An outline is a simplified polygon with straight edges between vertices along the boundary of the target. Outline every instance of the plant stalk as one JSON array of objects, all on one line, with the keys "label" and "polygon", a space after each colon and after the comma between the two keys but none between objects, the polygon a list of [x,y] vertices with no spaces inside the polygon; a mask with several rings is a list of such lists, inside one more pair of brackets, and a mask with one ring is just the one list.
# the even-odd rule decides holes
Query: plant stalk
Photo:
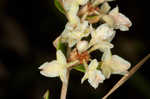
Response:
[{"label": "plant stalk", "polygon": [[67,76],[66,74],[67,78],[67,82],[65,84],[64,82],[62,83],[61,94],[60,99],[66,99],[67,91],[69,80],[69,78],[70,70],[67,70]]}]

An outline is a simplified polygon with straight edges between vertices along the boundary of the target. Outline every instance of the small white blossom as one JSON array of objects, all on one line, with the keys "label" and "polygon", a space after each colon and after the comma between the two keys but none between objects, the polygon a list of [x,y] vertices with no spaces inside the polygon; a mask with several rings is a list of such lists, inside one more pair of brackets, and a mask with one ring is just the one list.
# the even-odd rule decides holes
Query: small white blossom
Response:
[{"label": "small white blossom", "polygon": [[130,28],[132,24],[131,22],[126,16],[121,13],[119,13],[119,8],[117,7],[113,9],[111,10],[113,11],[110,11],[109,15],[113,17],[115,23],[115,27],[116,29],[120,29],[122,31],[128,31],[129,30],[129,26]]},{"label": "small white blossom", "polygon": [[88,68],[84,76],[81,81],[82,84],[87,78],[89,80],[87,81],[91,84],[90,85],[96,89],[98,87],[99,83],[103,83],[103,82],[105,79],[104,75],[102,74],[100,70],[97,70],[98,64],[97,60],[96,59],[92,60],[88,67]]},{"label": "small white blossom", "polygon": [[88,41],[82,40],[84,41],[80,41],[78,42],[76,47],[79,53],[83,52],[87,50],[89,46],[88,43]]},{"label": "small white blossom", "polygon": [[111,8],[108,2],[106,2],[102,4],[101,9],[104,13],[107,13]]},{"label": "small white blossom", "polygon": [[77,15],[79,8],[79,3],[75,0],[64,0],[63,2],[64,8],[66,12],[66,15],[68,19],[70,24],[75,25],[79,23],[80,21],[79,17]]},{"label": "small white blossom", "polygon": [[76,2],[74,1],[70,4],[71,6],[67,13],[67,17],[70,23],[73,24],[77,25],[80,21],[79,17],[77,15],[79,8],[79,4]]},{"label": "small white blossom", "polygon": [[109,42],[113,40],[111,39],[113,39],[115,35],[115,31],[106,24],[103,24],[99,26],[96,30],[91,33],[92,38],[89,44],[89,46],[93,46],[92,47],[90,50],[90,52],[91,52],[98,49],[102,52],[103,52],[107,49],[109,49],[113,48],[113,45]]},{"label": "small white blossom", "polygon": [[74,28],[72,27],[71,26],[68,22],[67,24],[64,31],[63,30],[62,37],[62,42],[67,42],[70,48],[71,47],[72,47],[77,43],[84,37],[87,37],[89,34],[91,30],[89,26],[87,21],[84,21],[84,22],[77,25],[78,26]]},{"label": "small white blossom", "polygon": [[95,44],[100,42],[98,41],[109,41],[109,42],[113,39],[115,35],[115,31],[106,24],[103,24],[99,26],[96,30],[91,33],[92,38],[90,42],[91,44]]},{"label": "small white blossom", "polygon": [[110,50],[106,50],[108,51],[105,51],[102,57],[102,63],[101,67],[102,73],[106,76],[104,77],[109,78],[111,74],[125,74],[129,71],[126,71],[130,68],[131,64],[129,62],[117,55],[111,55],[111,54]]},{"label": "small white blossom", "polygon": [[89,0],[66,0],[62,3],[64,3],[64,7],[67,13],[67,17],[69,21],[69,23],[73,25],[78,25],[76,24],[80,23],[80,19],[77,15],[77,14],[79,10],[79,5],[83,5],[87,3]]},{"label": "small white blossom", "polygon": [[40,73],[45,76],[48,77],[58,77],[59,76],[62,81],[62,82],[66,83],[67,81],[66,77],[67,69],[68,67],[74,64],[75,64],[75,62],[73,63],[69,63],[69,65],[66,61],[66,59],[64,55],[61,51],[62,50],[58,50],[56,54],[57,58],[57,60],[54,60],[50,62],[47,62],[43,64],[38,68],[41,69]]}]

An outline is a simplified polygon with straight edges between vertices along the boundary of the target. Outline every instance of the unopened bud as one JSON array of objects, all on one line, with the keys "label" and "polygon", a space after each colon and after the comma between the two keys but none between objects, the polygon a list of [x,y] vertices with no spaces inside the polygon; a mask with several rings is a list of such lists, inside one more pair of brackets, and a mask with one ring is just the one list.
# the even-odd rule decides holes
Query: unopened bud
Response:
[{"label": "unopened bud", "polygon": [[79,41],[77,44],[77,49],[79,52],[80,53],[86,51],[88,48],[88,42],[84,40],[85,41]]}]

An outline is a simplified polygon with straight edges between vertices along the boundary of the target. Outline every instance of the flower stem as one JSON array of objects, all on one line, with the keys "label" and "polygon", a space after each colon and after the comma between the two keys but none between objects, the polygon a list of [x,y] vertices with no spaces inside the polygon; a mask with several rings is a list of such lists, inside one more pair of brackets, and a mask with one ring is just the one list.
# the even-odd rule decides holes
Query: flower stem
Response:
[{"label": "flower stem", "polygon": [[67,91],[69,80],[69,78],[70,70],[67,70],[67,82],[65,84],[63,81],[62,86],[60,99],[66,99]]},{"label": "flower stem", "polygon": [[129,73],[128,73],[121,78],[113,87],[102,99],[108,99],[106,98],[110,95],[117,89],[127,81],[139,68],[150,58],[150,54],[149,54],[144,58],[130,70]]}]

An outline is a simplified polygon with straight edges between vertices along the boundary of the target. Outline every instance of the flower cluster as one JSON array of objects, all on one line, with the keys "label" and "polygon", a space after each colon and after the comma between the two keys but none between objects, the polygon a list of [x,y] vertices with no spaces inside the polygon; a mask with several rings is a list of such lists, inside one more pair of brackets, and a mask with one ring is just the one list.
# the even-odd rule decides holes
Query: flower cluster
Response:
[{"label": "flower cluster", "polygon": [[[117,55],[112,55],[111,50],[114,46],[111,42],[115,36],[116,35],[116,31],[114,30],[118,29],[122,31],[128,31],[132,24],[131,22],[126,16],[119,12],[119,8],[118,6],[112,9],[111,8],[109,4],[109,2],[114,1],[112,0],[63,0],[62,3],[65,10],[65,13],[68,19],[68,21],[63,32],[61,34],[54,42],[54,45],[57,49],[57,54],[56,52],[57,59],[50,62],[46,62],[38,68],[41,69],[41,74],[48,77],[57,77],[59,76],[62,82],[65,83],[67,82],[66,75],[67,70],[76,66],[80,65],[84,66],[85,70],[85,73],[81,81],[82,84],[87,78],[91,86],[95,88],[95,89],[98,87],[99,83],[103,83],[104,80],[109,78],[112,74],[119,74],[123,75],[127,73],[129,68],[131,64],[129,62]],[[98,50],[103,53],[102,57],[101,58],[101,62],[96,59],[91,59],[89,54],[96,50]],[[66,44],[68,50],[66,50],[67,54],[68,55],[64,55],[64,53],[57,47],[61,44],[60,43]],[[95,22],[100,24],[100,25],[96,27],[94,27]]]}]

